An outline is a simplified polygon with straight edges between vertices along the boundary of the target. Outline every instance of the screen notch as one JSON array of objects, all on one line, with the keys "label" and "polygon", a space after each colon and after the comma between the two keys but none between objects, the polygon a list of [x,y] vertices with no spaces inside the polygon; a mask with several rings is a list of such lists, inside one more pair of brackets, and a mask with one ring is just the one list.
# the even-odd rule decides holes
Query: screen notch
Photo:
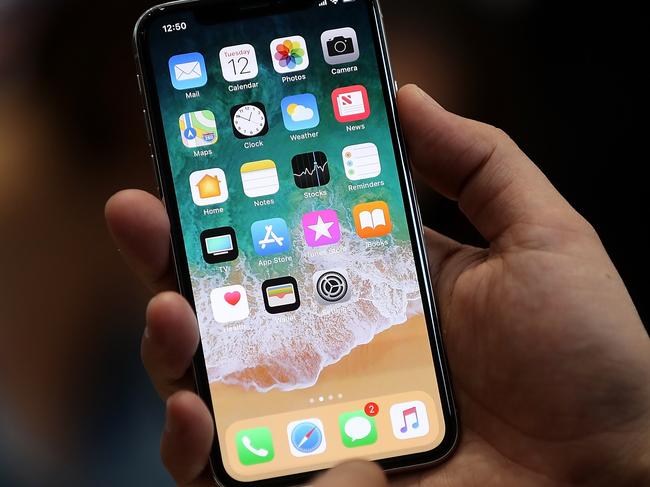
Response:
[{"label": "screen notch", "polygon": [[196,7],[194,10],[195,17],[198,22],[205,25],[210,25],[228,21],[233,21],[244,18],[249,19],[253,17],[284,13],[314,7],[318,2],[314,0],[214,0]]}]

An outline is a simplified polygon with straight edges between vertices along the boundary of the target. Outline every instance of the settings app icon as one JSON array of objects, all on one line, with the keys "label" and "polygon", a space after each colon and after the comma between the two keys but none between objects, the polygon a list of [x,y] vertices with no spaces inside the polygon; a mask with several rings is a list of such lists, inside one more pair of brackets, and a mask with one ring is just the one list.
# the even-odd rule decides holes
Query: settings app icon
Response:
[{"label": "settings app icon", "polygon": [[351,296],[351,291],[349,283],[349,277],[346,271],[339,269],[331,269],[333,270],[320,271],[314,274],[313,279],[314,286],[316,291],[315,296],[317,301],[322,304],[332,304],[344,302],[349,300]]}]

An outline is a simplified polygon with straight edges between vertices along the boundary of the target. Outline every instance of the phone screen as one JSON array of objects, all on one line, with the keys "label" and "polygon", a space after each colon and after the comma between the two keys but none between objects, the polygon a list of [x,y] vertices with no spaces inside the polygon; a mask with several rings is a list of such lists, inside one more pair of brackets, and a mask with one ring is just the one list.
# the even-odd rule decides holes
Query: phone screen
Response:
[{"label": "phone screen", "polygon": [[202,348],[199,376],[205,375],[217,430],[217,470],[239,482],[269,479],[326,468],[348,458],[423,460],[445,440],[448,403],[441,380],[432,307],[405,167],[392,114],[391,93],[375,11],[369,1],[314,2],[310,7],[234,20],[202,19],[190,6],[162,11],[148,24],[146,50],[159,130],[159,148],[168,211],[176,228],[176,263],[187,272],[185,286],[197,312]]}]

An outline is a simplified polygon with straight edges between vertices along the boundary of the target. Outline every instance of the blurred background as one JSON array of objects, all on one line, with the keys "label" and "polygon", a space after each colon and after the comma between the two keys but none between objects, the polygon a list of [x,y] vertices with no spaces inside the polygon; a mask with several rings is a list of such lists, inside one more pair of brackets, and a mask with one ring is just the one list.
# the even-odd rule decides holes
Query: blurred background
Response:
[{"label": "blurred background", "polygon": [[[131,47],[132,28],[141,11],[157,2],[137,0],[115,1],[100,5],[80,0],[0,0],[0,405],[0,485],[55,486],[173,485],[158,460],[159,435],[164,412],[139,363],[139,344],[148,292],[131,276],[111,241],[103,221],[103,203],[116,190],[134,187],[154,191]],[[449,110],[499,126],[513,137],[576,208],[594,224],[627,285],[645,323],[648,317],[646,257],[649,246],[645,178],[647,121],[643,125],[641,79],[638,66],[642,60],[640,16],[630,2],[552,2],[540,0],[382,0],[396,76],[400,84],[417,82]],[[458,239],[479,245],[481,241],[455,205],[419,186],[424,222]]]}]

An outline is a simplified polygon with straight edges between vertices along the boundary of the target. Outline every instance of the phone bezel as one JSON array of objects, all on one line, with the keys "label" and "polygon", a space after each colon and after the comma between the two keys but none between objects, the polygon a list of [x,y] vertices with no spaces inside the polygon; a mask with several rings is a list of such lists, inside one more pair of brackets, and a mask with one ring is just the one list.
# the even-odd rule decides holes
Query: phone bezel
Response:
[{"label": "phone bezel", "polygon": [[[377,55],[378,66],[382,74],[381,81],[398,168],[399,182],[403,193],[410,235],[413,243],[415,263],[423,299],[423,305],[445,424],[445,434],[440,444],[429,451],[387,458],[375,461],[388,473],[434,465],[443,461],[453,452],[458,440],[459,431],[458,422],[430,277],[420,215],[402,133],[397,116],[396,97],[396,85],[391,69],[381,10],[377,0],[355,0],[367,4]],[[218,21],[233,20],[293,11],[299,8],[309,8],[320,2],[316,0],[182,0],[163,4],[150,8],[137,21],[134,32],[134,44],[138,74],[154,167],[159,193],[166,207],[171,227],[171,246],[179,291],[195,309],[178,208],[174,188],[151,61],[147,47],[147,33],[151,22],[160,16],[179,11],[194,9],[204,19],[213,17]],[[252,483],[236,480],[227,473],[221,455],[202,347],[200,342],[192,363],[197,392],[205,402],[213,418],[215,436],[210,457],[210,464],[215,481],[220,485],[244,486]],[[254,481],[260,486],[301,485],[323,470],[306,472]],[[223,11],[229,12],[226,20]]]}]

